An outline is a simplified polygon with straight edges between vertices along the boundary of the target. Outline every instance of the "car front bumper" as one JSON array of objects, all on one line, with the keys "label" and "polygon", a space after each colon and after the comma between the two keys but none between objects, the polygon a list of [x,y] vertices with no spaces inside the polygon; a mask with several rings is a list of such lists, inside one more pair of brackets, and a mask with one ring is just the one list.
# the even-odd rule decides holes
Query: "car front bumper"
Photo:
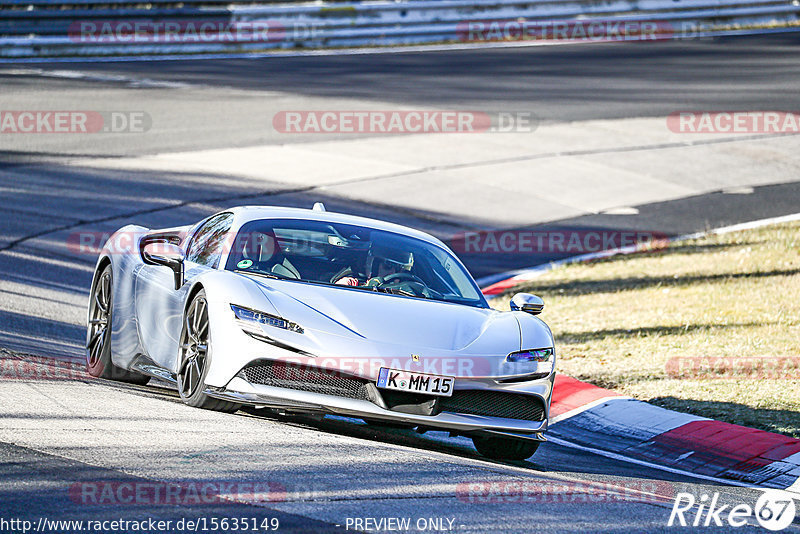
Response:
[{"label": "car front bumper", "polygon": [[[425,415],[402,412],[384,407],[373,401],[348,398],[332,395],[252,383],[238,374],[223,388],[210,388],[205,392],[212,397],[255,406],[283,409],[287,411],[328,414],[399,423],[466,434],[477,433],[488,433],[539,441],[546,440],[542,434],[548,426],[549,398],[552,387],[552,376],[534,382],[487,389],[487,382],[494,383],[494,379],[485,379],[466,385],[478,387],[477,391],[500,391],[533,397],[542,403],[544,408],[543,419],[537,421],[443,411],[432,415]],[[461,383],[462,390],[457,387],[457,391],[462,391],[465,384]],[[519,391],[522,385],[525,390]]]}]

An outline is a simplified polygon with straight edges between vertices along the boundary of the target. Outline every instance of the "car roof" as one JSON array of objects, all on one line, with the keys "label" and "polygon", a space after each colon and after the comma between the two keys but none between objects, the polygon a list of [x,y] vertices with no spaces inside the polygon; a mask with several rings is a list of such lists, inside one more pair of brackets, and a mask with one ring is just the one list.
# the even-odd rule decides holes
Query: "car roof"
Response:
[{"label": "car roof", "polygon": [[309,209],[271,206],[239,206],[224,211],[234,213],[236,220],[236,225],[240,226],[250,221],[264,219],[298,219],[345,224],[349,224],[396,233],[416,238],[431,243],[447,249],[446,245],[440,240],[430,234],[408,227],[374,219],[347,214]]}]

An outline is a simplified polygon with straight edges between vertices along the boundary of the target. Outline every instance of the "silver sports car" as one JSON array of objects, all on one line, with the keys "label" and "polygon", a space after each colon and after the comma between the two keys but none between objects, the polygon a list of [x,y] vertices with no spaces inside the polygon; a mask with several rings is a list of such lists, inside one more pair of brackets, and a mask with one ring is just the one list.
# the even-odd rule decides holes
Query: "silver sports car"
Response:
[{"label": "silver sports car", "polygon": [[91,375],[144,384],[153,376],[176,383],[182,401],[194,407],[231,412],[245,405],[278,409],[283,413],[330,414],[360,418],[374,424],[401,425],[425,430],[443,430],[471,437],[479,452],[491,458],[522,459],[531,456],[545,437],[554,378],[554,341],[548,326],[536,316],[544,305],[536,295],[516,294],[509,313],[491,309],[471,276],[456,256],[438,239],[413,229],[374,220],[328,212],[318,202],[312,210],[271,207],[237,207],[212,216],[192,226],[153,230],[129,224],[111,236],[100,254],[92,285],[88,316],[87,365]]}]

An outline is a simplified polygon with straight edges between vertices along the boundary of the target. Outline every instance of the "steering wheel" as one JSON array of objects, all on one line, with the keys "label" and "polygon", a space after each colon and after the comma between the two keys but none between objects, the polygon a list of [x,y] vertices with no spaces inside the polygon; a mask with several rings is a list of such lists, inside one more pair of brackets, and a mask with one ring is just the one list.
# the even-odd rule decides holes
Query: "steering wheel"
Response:
[{"label": "steering wheel", "polygon": [[410,282],[416,282],[427,286],[423,280],[415,275],[407,272],[401,272],[392,274],[383,277],[383,282],[379,285],[390,284],[403,281]]},{"label": "steering wheel", "polygon": [[378,285],[378,287],[384,287],[389,286],[398,290],[410,292],[417,296],[421,296],[429,298],[431,295],[426,283],[420,278],[408,272],[402,272],[386,275]]}]

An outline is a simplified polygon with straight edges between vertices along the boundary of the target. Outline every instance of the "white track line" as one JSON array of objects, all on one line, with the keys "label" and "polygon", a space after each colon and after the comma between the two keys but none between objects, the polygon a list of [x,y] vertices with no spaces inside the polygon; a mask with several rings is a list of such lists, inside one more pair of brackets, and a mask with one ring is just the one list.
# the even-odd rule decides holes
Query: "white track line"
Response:
[{"label": "white track line", "polygon": [[194,84],[158,80],[154,80],[147,78],[138,78],[124,75],[110,74],[102,74],[73,70],[47,70],[36,68],[23,68],[19,69],[0,70],[0,75],[15,76],[38,76],[51,78],[55,78],[127,84],[136,87],[161,88],[181,88],[194,86]]}]

